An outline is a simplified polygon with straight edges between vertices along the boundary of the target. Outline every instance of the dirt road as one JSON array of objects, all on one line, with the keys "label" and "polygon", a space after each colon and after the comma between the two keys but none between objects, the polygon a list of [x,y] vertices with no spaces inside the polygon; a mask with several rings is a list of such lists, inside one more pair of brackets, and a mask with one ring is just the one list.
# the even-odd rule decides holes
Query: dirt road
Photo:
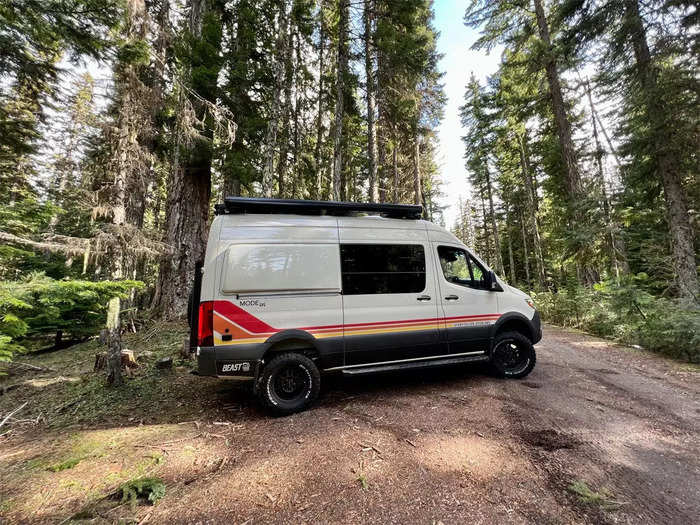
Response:
[{"label": "dirt road", "polygon": [[[251,420],[243,413],[238,420],[245,423],[231,449],[236,459],[235,465],[201,481],[194,481],[180,503],[159,507],[152,516],[164,521],[196,521],[201,518],[285,522],[465,523],[577,523],[697,523],[700,518],[700,389],[697,373],[679,372],[677,366],[664,360],[618,348],[599,340],[550,327],[538,349],[537,369],[525,381],[501,381],[473,371],[457,370],[333,381],[314,410],[288,418]],[[608,494],[597,504],[594,495],[584,502],[567,487],[579,480],[596,493]],[[242,412],[250,410],[244,400]]]},{"label": "dirt road", "polygon": [[[546,326],[534,372],[524,381],[506,381],[493,378],[481,370],[463,369],[326,381],[320,401],[309,411],[286,418],[271,418],[262,413],[253,399],[228,383],[183,375],[180,426],[170,416],[123,431],[124,447],[151,446],[166,456],[157,473],[168,485],[166,497],[156,506],[101,514],[101,522],[120,517],[147,518],[150,523],[486,523],[699,523],[700,512],[700,373],[656,356],[617,347],[598,339]],[[70,474],[83,481],[92,473],[113,469],[123,459],[95,456],[92,468],[87,459]],[[59,515],[48,511],[30,516],[33,521],[51,521]],[[28,481],[13,486],[14,494],[33,488]]]}]

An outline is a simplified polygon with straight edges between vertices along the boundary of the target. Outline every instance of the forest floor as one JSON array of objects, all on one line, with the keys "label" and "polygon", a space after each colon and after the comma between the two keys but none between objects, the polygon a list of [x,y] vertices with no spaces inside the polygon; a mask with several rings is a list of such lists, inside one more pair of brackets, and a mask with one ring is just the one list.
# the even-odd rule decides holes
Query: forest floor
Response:
[{"label": "forest floor", "polygon": [[[20,384],[0,394],[0,417],[25,404],[0,431],[0,523],[265,523],[539,523],[694,523],[700,514],[700,369],[582,334],[546,325],[535,371],[523,381],[498,380],[481,369],[459,368],[423,373],[385,375],[362,379],[327,378],[319,401],[307,412],[283,418],[268,417],[250,394],[235,383],[190,375],[188,362],[176,361],[172,371],[156,370],[156,358],[177,353],[185,332],[181,325],[166,325],[126,337],[141,364],[122,389],[104,389],[102,376],[91,371],[98,343],[94,341],[39,356],[19,356],[17,361],[45,370],[15,364],[0,382],[0,388]],[[119,486],[146,476],[164,481],[165,495],[155,506],[141,499],[133,503],[121,501]]]}]

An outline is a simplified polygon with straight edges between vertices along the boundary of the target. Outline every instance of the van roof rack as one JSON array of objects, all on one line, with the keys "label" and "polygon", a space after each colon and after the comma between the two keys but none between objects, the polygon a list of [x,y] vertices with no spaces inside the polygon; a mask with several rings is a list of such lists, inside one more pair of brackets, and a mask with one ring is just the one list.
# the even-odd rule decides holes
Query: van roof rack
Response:
[{"label": "van roof rack", "polygon": [[420,205],[345,202],[335,201],[322,201],[287,199],[250,198],[244,197],[226,197],[223,204],[216,204],[215,209],[216,215],[227,214],[260,213],[271,214],[329,215],[336,216],[347,216],[362,212],[379,215],[389,218],[417,220],[422,218],[424,208]]}]

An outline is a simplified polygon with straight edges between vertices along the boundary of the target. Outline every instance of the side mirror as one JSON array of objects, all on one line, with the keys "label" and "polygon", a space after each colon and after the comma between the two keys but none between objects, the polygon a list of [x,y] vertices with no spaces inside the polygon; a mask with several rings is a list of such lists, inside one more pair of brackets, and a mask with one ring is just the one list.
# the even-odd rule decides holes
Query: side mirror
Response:
[{"label": "side mirror", "polygon": [[491,270],[486,273],[486,288],[491,291],[504,291],[498,282],[496,275],[494,271]]}]

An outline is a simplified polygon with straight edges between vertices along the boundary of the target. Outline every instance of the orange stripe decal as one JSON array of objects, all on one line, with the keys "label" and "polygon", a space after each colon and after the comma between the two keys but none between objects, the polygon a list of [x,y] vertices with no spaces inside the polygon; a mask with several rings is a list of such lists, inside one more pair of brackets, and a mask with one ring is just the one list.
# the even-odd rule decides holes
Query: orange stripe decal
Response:
[{"label": "orange stripe decal", "polygon": [[[389,333],[445,328],[474,323],[497,321],[501,314],[478,314],[480,315],[404,320],[385,321],[366,323],[353,323],[345,325],[333,325],[313,326],[297,328],[291,327],[285,329],[297,329],[307,331],[318,338],[336,337],[357,335]],[[216,344],[223,345],[264,342],[272,335],[282,330],[273,327],[244,310],[228,301],[215,301],[214,310],[214,328]],[[220,338],[224,334],[233,336],[233,341],[224,341]]]}]

